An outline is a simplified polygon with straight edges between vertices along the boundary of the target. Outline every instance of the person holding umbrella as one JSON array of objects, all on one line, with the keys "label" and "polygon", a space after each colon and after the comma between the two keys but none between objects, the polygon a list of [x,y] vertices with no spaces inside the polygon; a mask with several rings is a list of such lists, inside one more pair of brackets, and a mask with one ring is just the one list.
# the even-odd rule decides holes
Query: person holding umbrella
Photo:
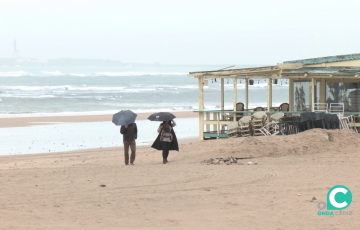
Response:
[{"label": "person holding umbrella", "polygon": [[[117,125],[121,125],[120,132],[123,136],[124,151],[125,165],[134,165],[136,150],[136,144],[135,140],[137,139],[137,131],[138,133],[137,126],[135,120],[137,116],[136,114],[129,110],[124,110],[113,115],[113,122]],[[130,161],[129,163],[129,146],[131,150]]]},{"label": "person holding umbrella", "polygon": [[158,130],[157,131],[159,134],[157,138],[151,147],[152,147],[158,150],[162,150],[163,162],[163,164],[165,164],[169,161],[167,159],[169,155],[169,151],[174,150],[179,151],[179,149],[177,140],[173,127],[177,125],[176,124],[174,120],[172,119],[176,117],[173,114],[169,113],[157,113],[152,115],[147,119],[154,121],[163,121],[159,126]]}]

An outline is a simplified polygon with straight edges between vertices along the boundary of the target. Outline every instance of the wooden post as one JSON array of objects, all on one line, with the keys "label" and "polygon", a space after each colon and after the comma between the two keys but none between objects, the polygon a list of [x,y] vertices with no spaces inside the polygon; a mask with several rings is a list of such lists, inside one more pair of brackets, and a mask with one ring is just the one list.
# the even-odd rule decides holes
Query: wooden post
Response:
[{"label": "wooden post", "polygon": [[[208,111],[206,114],[206,121],[209,121],[210,119],[210,114]],[[206,132],[209,132],[210,130],[210,124],[206,124]]]},{"label": "wooden post", "polygon": [[[221,110],[224,110],[224,78],[221,78]],[[220,116],[219,117],[221,120],[224,120],[224,118],[223,114]],[[216,114],[214,114],[214,118],[215,116],[218,118],[217,114]],[[214,130],[217,131],[217,128]]]},{"label": "wooden post", "polygon": [[[213,115],[213,121],[216,121],[218,116],[217,113],[214,112]],[[213,124],[213,131],[217,131],[218,129],[217,128],[217,124]]]},{"label": "wooden post", "polygon": [[311,96],[312,94],[311,101],[311,111],[314,112],[315,95],[315,93],[316,82],[315,78],[312,78],[311,91]]},{"label": "wooden post", "polygon": [[224,78],[221,78],[221,110],[224,110]]},{"label": "wooden post", "polygon": [[320,82],[320,103],[326,103],[326,79],[322,78]]},{"label": "wooden post", "polygon": [[[237,82],[235,77],[233,80],[234,81],[233,84],[234,90],[233,95],[234,93],[233,103],[234,105],[233,110],[236,111],[237,97]],[[236,115],[238,114],[234,113],[233,116],[233,120],[236,121]]]},{"label": "wooden post", "polygon": [[268,83],[267,81],[268,85],[267,90],[268,90],[267,95],[268,99],[267,97],[267,110],[270,111],[270,109],[272,106],[272,79],[270,78],[268,78]]},{"label": "wooden post", "polygon": [[289,79],[289,111],[294,111],[294,81],[293,79]]},{"label": "wooden post", "polygon": [[219,125],[220,119],[220,113],[217,113],[218,118],[217,121],[218,119],[217,124],[218,128],[217,131],[217,135],[219,139],[220,137],[220,123]]},{"label": "wooden post", "polygon": [[[203,78],[199,77],[199,111],[203,111],[204,109],[204,105],[203,88]],[[204,140],[204,114],[203,112],[199,112],[199,139],[200,141]]]},{"label": "wooden post", "polygon": [[248,80],[249,79],[245,78],[245,107],[247,111],[249,109],[248,104],[249,104],[248,101]]},{"label": "wooden post", "polygon": [[[272,79],[270,78],[268,78],[268,102],[267,100],[268,104],[267,102],[268,106],[268,112],[271,112],[270,111],[271,106],[272,108]],[[270,118],[271,114],[269,113],[268,115],[268,119],[267,117],[268,122],[270,122]]]}]

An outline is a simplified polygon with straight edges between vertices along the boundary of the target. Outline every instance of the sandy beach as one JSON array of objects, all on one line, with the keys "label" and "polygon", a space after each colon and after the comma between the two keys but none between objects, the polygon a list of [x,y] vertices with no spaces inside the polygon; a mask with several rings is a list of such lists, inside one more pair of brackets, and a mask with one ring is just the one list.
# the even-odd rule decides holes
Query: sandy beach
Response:
[{"label": "sandy beach", "polygon": [[[358,176],[359,160],[359,135],[350,130],[337,130],[333,131],[314,129],[295,135],[283,136],[236,138],[215,140],[199,142],[195,140],[181,141],[180,152],[170,152],[169,164],[163,165],[160,152],[146,146],[138,148],[135,166],[124,166],[122,148],[74,151],[65,153],[35,154],[19,156],[1,156],[0,171],[1,192],[0,197],[0,229],[356,229],[360,224],[359,218],[360,204],[357,198],[360,191]],[[353,194],[353,201],[345,211],[352,211],[352,215],[318,216],[318,202],[325,201],[330,188],[339,184],[347,186]],[[209,165],[200,163],[205,159],[230,156],[241,158],[242,165]],[[258,163],[258,165],[246,165],[250,161]],[[330,134],[332,140],[325,139]]]}]

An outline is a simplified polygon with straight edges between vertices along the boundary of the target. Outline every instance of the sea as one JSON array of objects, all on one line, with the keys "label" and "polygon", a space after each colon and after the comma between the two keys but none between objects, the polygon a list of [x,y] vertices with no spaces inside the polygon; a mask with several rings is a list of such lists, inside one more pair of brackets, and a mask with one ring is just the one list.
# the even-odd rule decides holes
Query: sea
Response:
[{"label": "sea", "polygon": [[[94,66],[82,67],[8,67],[4,66],[0,67],[0,117],[69,115],[104,114],[114,113],[123,110],[132,110],[136,112],[169,111],[187,111],[198,110],[198,79],[188,76],[189,72],[195,71],[218,70],[225,66],[168,65],[134,66],[130,64],[117,67],[98,67]],[[204,87],[205,110],[220,109],[221,99],[220,79],[214,80],[208,79],[208,85]],[[267,81],[259,78],[249,89],[249,108],[260,106],[266,106],[267,100]],[[273,105],[276,106],[288,100],[288,82],[284,80],[273,86]],[[225,109],[233,109],[233,80],[225,81]],[[245,86],[244,81],[238,80],[237,85],[237,102],[245,102]],[[241,68],[249,66],[237,66],[234,68]]]},{"label": "sea", "polygon": [[[197,71],[219,70],[227,66],[220,65],[143,65],[123,64],[115,67],[93,66],[66,67],[62,66],[0,66],[0,118],[12,117],[88,115],[112,114],[122,110],[131,110],[137,113],[145,112],[172,111],[195,111],[199,109],[198,98],[198,79],[188,76],[188,72]],[[28,127],[0,128],[0,155],[12,155],[38,153],[47,153],[67,151],[82,149],[99,149],[109,147],[121,147],[123,143],[118,127],[110,122],[70,123],[51,123],[51,125],[39,125],[35,123]],[[221,101],[220,79],[208,79],[208,85],[204,86],[204,104],[206,110],[215,110],[220,109]],[[249,108],[260,106],[266,107],[267,101],[267,82],[263,79],[256,79],[254,85],[249,86]],[[191,138],[198,137],[198,118],[181,118],[176,120],[178,125],[174,129],[178,138]],[[150,145],[157,136],[158,123],[147,121],[137,121],[139,131],[137,145]],[[288,81],[285,79],[273,85],[273,107],[288,101]],[[225,109],[233,109],[233,80],[225,80]],[[237,102],[245,102],[245,87],[244,80],[238,79],[237,86]],[[253,66],[237,66],[234,68],[255,67]]]}]

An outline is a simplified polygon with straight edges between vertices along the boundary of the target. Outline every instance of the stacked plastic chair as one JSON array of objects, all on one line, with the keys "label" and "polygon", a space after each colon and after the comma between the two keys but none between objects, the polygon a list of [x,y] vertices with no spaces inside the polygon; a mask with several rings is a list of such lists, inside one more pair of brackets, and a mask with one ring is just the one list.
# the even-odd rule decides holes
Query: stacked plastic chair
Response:
[{"label": "stacked plastic chair", "polygon": [[251,128],[250,124],[251,120],[251,116],[245,116],[241,118],[238,123],[239,124],[238,128],[239,130],[240,136],[244,137],[252,135],[251,134]]},{"label": "stacked plastic chair", "polygon": [[266,117],[266,112],[264,111],[260,111],[255,113],[250,117],[252,117],[251,121],[252,135],[255,136],[263,135],[263,132],[262,134],[261,129],[264,125]]},{"label": "stacked plastic chair", "polygon": [[231,122],[228,126],[228,129],[227,134],[229,137],[236,136],[238,136],[239,132],[239,126],[237,121],[235,121]]}]

